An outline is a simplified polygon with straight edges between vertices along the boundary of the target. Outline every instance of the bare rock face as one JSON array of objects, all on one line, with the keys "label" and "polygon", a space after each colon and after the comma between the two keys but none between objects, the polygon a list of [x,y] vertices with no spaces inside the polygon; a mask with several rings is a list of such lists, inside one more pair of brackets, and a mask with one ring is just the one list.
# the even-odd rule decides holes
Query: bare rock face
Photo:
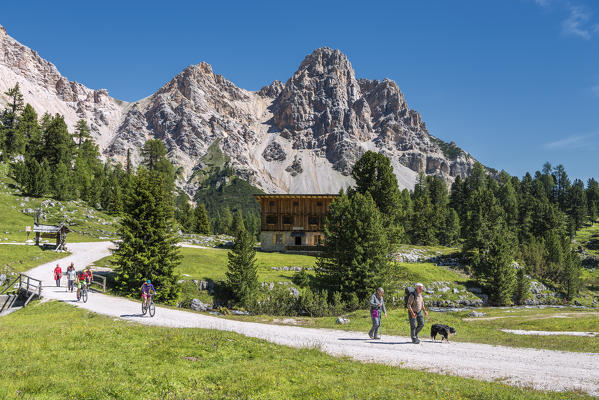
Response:
[{"label": "bare rock face", "polygon": [[0,26],[0,93],[19,83],[25,98],[40,114],[46,112],[63,114],[71,130],[78,119],[83,118],[89,123],[104,156],[122,162],[130,149],[134,162],[139,162],[139,151],[147,139],[156,138],[164,141],[171,161],[184,168],[182,187],[191,194],[197,189],[192,176],[204,167],[201,160],[217,148],[237,175],[267,192],[300,193],[333,193],[352,184],[350,174],[353,164],[367,150],[377,151],[390,158],[401,187],[412,188],[419,172],[441,176],[449,182],[456,176],[469,174],[474,163],[472,157],[452,143],[448,144],[430,135],[419,113],[410,109],[397,84],[387,79],[381,81],[356,78],[350,62],[342,52],[324,47],[307,56],[287,83],[276,81],[256,92],[241,89],[222,76],[215,73],[207,62],[189,66],[151,96],[133,103],[127,103],[111,98],[105,89],[93,90],[63,77],[53,65],[13,39]]},{"label": "bare rock face", "polygon": [[[121,121],[123,108],[128,104],[111,98],[105,89],[92,90],[77,82],[70,81],[61,75],[54,65],[41,57],[37,52],[26,47],[7,35],[6,30],[0,26],[0,94],[4,92],[18,84],[26,102],[31,104],[40,116],[45,112],[52,114],[59,113],[63,115],[68,126],[73,129],[78,119],[85,119],[88,123],[96,141],[102,147],[110,140]],[[0,103],[4,104],[5,99],[0,96]]]}]

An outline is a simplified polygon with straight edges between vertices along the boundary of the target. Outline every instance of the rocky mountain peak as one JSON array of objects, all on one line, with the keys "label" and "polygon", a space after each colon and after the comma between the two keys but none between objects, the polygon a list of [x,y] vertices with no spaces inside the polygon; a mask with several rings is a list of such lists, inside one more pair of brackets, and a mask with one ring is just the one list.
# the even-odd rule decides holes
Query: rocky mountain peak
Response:
[{"label": "rocky mountain peak", "polygon": [[193,195],[206,173],[201,160],[208,156],[221,158],[239,177],[267,192],[292,193],[333,193],[351,184],[350,172],[355,161],[367,150],[379,151],[391,159],[400,187],[412,188],[419,172],[441,176],[449,181],[458,175],[466,176],[471,170],[474,160],[465,152],[430,135],[419,113],[409,107],[398,85],[392,80],[358,80],[348,57],[339,50],[323,47],[315,50],[304,58],[297,70],[286,82],[275,81],[255,93],[242,89],[217,73],[205,62],[187,67],[152,95],[133,103],[126,103],[111,98],[106,90],[93,90],[62,76],[54,65],[7,35],[0,26],[0,94],[18,83],[26,99],[41,114],[45,112],[63,114],[71,129],[79,118],[87,120],[104,155],[115,160],[123,161],[128,149],[132,150],[134,162],[139,156],[139,151],[147,139],[155,138],[164,141],[171,161],[184,169],[184,188]]},{"label": "rocky mountain peak", "polygon": [[0,25],[0,36],[6,36],[7,34],[6,30],[4,26]]}]

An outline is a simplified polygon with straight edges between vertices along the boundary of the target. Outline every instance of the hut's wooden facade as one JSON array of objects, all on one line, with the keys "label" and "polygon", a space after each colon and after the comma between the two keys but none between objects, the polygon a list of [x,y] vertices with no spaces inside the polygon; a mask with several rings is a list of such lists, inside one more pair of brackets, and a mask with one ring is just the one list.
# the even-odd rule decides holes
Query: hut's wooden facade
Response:
[{"label": "hut's wooden facade", "polygon": [[320,250],[324,239],[323,228],[324,221],[329,205],[339,195],[331,194],[264,194],[266,195],[254,195],[261,208],[261,242],[262,250],[269,251],[292,252],[316,252]]},{"label": "hut's wooden facade", "polygon": [[47,238],[56,240],[56,250],[60,250],[64,248],[66,244],[66,239],[67,233],[71,231],[66,224],[62,223],[59,225],[44,225],[35,223],[33,229],[36,236],[36,245],[40,245],[40,238]]}]

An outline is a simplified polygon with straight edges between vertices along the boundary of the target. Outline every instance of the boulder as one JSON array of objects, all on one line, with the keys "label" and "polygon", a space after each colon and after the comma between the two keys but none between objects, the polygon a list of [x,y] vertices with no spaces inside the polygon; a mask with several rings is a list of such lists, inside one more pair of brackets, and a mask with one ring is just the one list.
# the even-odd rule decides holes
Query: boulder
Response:
[{"label": "boulder", "polygon": [[192,310],[199,311],[206,311],[212,308],[211,307],[211,306],[207,304],[203,303],[198,299],[193,299],[190,307]]},{"label": "boulder", "polygon": [[342,317],[338,317],[336,321],[337,324],[346,324],[350,323],[350,320],[347,318]]},{"label": "boulder", "polygon": [[299,297],[300,293],[298,289],[293,287],[291,287],[290,290],[291,294],[295,297]]},{"label": "boulder", "polygon": [[486,313],[482,312],[473,311],[468,314],[468,317],[476,317],[474,318],[482,317],[486,315]]}]

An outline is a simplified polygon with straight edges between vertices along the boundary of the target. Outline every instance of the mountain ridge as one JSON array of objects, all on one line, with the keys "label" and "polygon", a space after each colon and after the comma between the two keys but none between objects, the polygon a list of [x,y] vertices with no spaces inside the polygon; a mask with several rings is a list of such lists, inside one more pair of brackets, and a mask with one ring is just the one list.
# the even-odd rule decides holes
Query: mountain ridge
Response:
[{"label": "mountain ridge", "polygon": [[139,162],[139,150],[147,139],[156,138],[164,141],[170,159],[183,169],[183,181],[179,183],[191,196],[198,190],[197,171],[202,169],[201,159],[215,142],[227,158],[236,175],[266,192],[281,193],[333,193],[352,184],[350,173],[354,162],[367,150],[381,152],[391,159],[400,187],[412,189],[419,173],[440,175],[449,183],[456,176],[469,174],[475,161],[466,151],[430,135],[420,114],[410,108],[398,85],[390,79],[376,80],[358,79],[347,56],[339,50],[321,47],[306,56],[295,72],[285,83],[276,80],[257,91],[244,90],[219,74],[206,62],[188,66],[149,97],[133,102],[124,102],[110,97],[105,89],[93,90],[63,77],[55,66],[32,50],[8,36],[2,28],[0,32],[0,90],[5,91],[16,83],[22,85],[25,98],[39,112],[62,113],[71,129],[79,118],[87,120],[104,157],[123,162],[129,148],[135,162]]}]

